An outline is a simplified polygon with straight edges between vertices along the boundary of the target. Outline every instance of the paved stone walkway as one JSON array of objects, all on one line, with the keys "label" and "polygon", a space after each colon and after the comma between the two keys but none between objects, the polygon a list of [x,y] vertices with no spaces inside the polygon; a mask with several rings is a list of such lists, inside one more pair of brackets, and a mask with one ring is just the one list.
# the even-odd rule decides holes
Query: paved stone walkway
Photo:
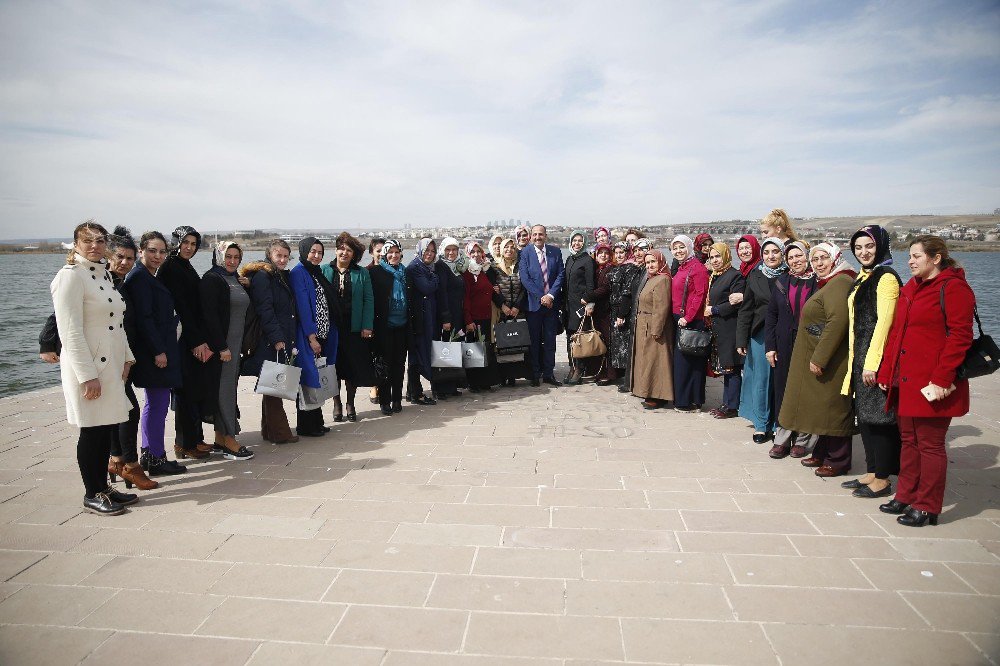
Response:
[{"label": "paved stone walkway", "polygon": [[[559,389],[519,387],[405,410],[387,419],[359,398],[361,422],[336,424],[330,435],[285,446],[262,444],[258,432],[259,403],[248,381],[240,386],[245,442],[257,455],[252,462],[196,461],[185,476],[168,478],[123,517],[101,518],[80,512],[82,489],[75,463],[75,431],[65,424],[61,392],[49,391],[0,400],[0,664],[153,664],[572,665],[626,663],[765,664],[1000,664],[1000,378],[975,380],[972,413],[951,427],[949,491],[941,526],[907,529],[877,511],[878,502],[852,498],[835,480],[822,481],[793,460],[771,461],[743,420],[640,410],[638,400],[594,385]],[[720,398],[717,380],[709,380],[712,405]]]}]

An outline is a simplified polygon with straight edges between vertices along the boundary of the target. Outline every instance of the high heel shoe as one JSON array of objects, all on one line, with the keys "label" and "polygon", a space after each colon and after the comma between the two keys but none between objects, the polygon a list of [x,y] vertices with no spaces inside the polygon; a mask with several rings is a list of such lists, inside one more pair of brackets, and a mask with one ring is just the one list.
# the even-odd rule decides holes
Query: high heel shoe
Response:
[{"label": "high heel shoe", "polygon": [[109,482],[113,484],[117,481],[117,477],[121,477],[124,478],[124,467],[125,463],[123,461],[119,461],[109,458],[108,467]]},{"label": "high heel shoe", "polygon": [[348,403],[347,410],[346,419],[351,422],[355,422],[358,421],[356,411],[354,405]]},{"label": "high heel shoe", "polygon": [[335,400],[334,405],[334,411],[333,420],[336,422],[344,422],[343,408],[342,404],[339,400]]},{"label": "high heel shoe", "polygon": [[[123,480],[127,489],[131,489],[134,486],[140,490],[151,490],[158,487],[159,483],[149,478],[138,461],[131,463],[125,463],[118,474]],[[112,477],[112,483],[114,482]]]},{"label": "high heel shoe", "polygon": [[905,526],[916,527],[922,527],[929,522],[932,525],[938,525],[938,514],[931,513],[910,507],[903,515],[900,515],[897,519],[898,523]]},{"label": "high heel shoe", "polygon": [[909,505],[894,499],[893,499],[888,502],[879,506],[879,510],[884,513],[896,515],[905,513]]}]

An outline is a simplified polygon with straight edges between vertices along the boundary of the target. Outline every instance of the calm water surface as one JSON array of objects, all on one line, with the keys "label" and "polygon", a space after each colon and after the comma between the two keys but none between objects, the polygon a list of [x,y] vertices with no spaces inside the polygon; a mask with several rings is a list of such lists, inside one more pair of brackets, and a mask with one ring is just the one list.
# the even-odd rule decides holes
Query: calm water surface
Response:
[{"label": "calm water surface", "polygon": [[[0,255],[0,284],[5,285],[4,306],[0,311],[0,330],[5,341],[0,355],[0,397],[52,386],[59,383],[59,367],[41,362],[38,357],[38,335],[48,315],[53,311],[49,286],[55,274],[65,262],[65,255]],[[976,295],[982,320],[987,333],[1000,334],[1000,273],[996,270],[999,253],[954,253],[954,257],[965,267],[969,281]],[[210,253],[203,249],[196,256],[193,263],[200,273],[207,270],[210,264]],[[897,268],[905,282],[909,277],[905,251],[894,253]],[[262,258],[262,254],[249,252],[246,257],[248,261]],[[407,251],[403,260],[408,262],[412,257],[412,251]]]}]

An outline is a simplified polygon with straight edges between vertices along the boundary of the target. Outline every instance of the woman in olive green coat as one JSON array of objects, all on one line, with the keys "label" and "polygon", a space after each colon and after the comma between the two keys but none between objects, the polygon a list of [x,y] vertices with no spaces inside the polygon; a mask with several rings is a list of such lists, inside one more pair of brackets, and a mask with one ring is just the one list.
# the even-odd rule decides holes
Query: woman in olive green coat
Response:
[{"label": "woman in olive green coat", "polygon": [[802,309],[779,420],[788,430],[820,436],[812,455],[800,461],[806,467],[816,467],[816,476],[831,477],[847,473],[851,465],[852,436],[856,433],[852,400],[839,393],[849,369],[847,332],[849,321],[847,298],[853,284],[854,272],[843,270],[817,282],[817,290],[806,302]]}]

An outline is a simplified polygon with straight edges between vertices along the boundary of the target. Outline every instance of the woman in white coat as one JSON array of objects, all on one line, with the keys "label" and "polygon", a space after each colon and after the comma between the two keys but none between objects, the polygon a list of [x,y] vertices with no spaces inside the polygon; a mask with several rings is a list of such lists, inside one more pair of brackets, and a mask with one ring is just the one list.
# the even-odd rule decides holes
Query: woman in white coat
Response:
[{"label": "woman in white coat", "polygon": [[113,432],[119,423],[127,420],[131,405],[125,394],[124,381],[134,360],[126,338],[123,319],[125,303],[113,286],[106,257],[107,231],[93,220],[77,225],[74,231],[74,248],[50,286],[54,305],[59,336],[62,343],[61,378],[69,423],[80,428],[77,450],[77,459],[85,488],[84,509],[99,515],[116,515],[125,511],[124,505],[137,501],[137,495],[118,492],[107,483],[107,468]]}]

